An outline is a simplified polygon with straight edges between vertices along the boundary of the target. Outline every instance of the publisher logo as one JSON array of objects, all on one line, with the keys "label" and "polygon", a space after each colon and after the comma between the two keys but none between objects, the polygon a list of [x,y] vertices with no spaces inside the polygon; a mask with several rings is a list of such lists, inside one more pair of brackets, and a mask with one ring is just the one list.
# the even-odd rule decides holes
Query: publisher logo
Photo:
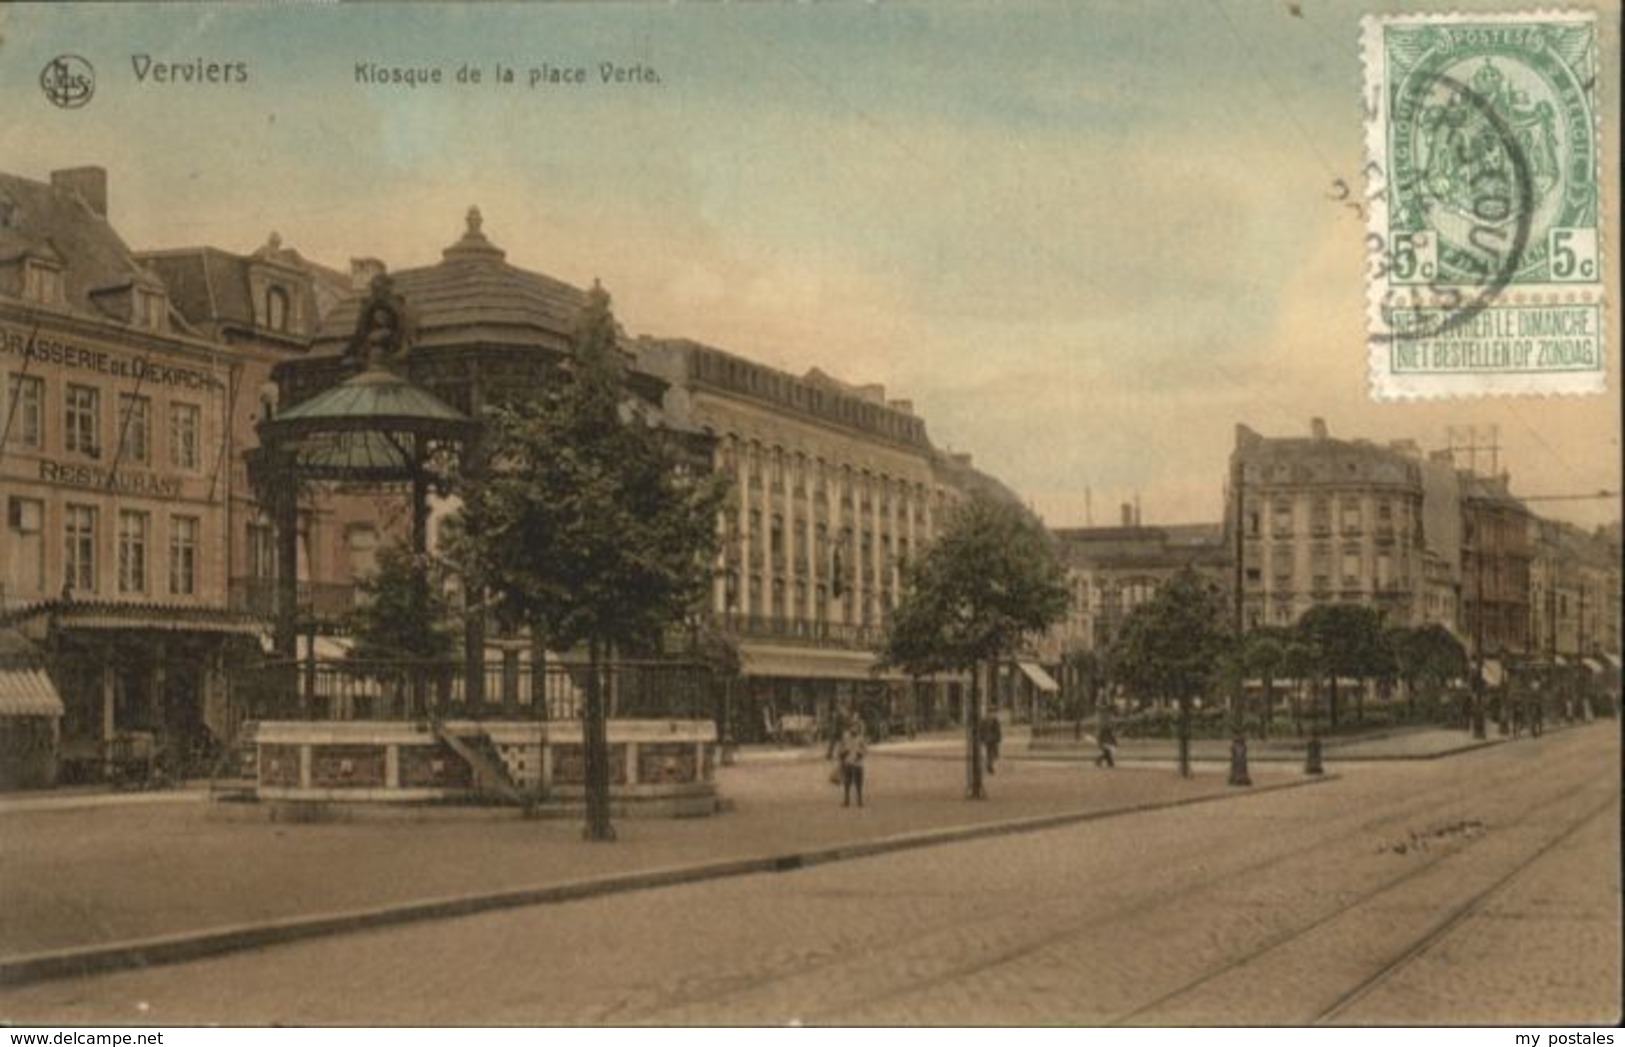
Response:
[{"label": "publisher logo", "polygon": [[88,61],[76,55],[66,54],[55,57],[46,64],[40,75],[40,84],[49,102],[61,108],[72,109],[81,107],[88,103],[94,92],[95,82],[94,69]]}]

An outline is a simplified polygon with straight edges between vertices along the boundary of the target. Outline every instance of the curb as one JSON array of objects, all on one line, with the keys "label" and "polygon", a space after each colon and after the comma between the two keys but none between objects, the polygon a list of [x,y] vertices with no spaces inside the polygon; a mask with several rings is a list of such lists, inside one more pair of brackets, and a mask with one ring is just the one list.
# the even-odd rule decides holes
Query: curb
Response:
[{"label": "curb", "polygon": [[97,792],[66,796],[56,795],[13,795],[0,800],[0,815],[45,813],[115,807],[124,807],[179,803],[207,803],[209,798],[207,791],[193,788],[175,788],[164,790],[122,792]]},{"label": "curb", "polygon": [[[1410,753],[1399,752],[1364,754],[1345,754],[1330,746],[1324,750],[1324,761],[1328,763],[1396,762],[1433,760],[1511,742],[1511,738],[1494,738],[1483,740],[1473,740],[1451,747],[1428,752]],[[1075,753],[1062,749],[1051,752],[1043,750],[1001,754],[1001,759],[1041,762],[1077,762],[1094,759],[1094,752]],[[1272,752],[1267,751],[1248,751],[1248,763],[1303,763],[1305,752]],[[1153,754],[1139,755],[1119,749],[1117,759],[1119,763],[1148,764],[1172,764],[1177,762],[1177,755]],[[1203,755],[1193,752],[1191,758],[1193,763],[1228,764],[1229,755],[1221,753]]]},{"label": "curb", "polygon": [[964,841],[1028,832],[1154,811],[1208,803],[1334,781],[1335,773],[1249,788],[1246,792],[1229,792],[1094,811],[1079,811],[902,834],[802,851],[726,860],[570,881],[550,885],[413,902],[348,912],[300,917],[31,954],[0,960],[0,986],[13,987],[37,982],[185,962],[228,953],[315,938],[520,907],[550,904],[754,874],[792,871],[823,864]]}]

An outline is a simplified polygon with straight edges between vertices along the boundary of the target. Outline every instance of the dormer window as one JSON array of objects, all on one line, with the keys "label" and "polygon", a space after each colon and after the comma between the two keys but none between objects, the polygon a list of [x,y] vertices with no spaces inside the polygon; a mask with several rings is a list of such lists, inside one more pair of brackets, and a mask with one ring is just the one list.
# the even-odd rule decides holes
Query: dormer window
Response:
[{"label": "dormer window", "polygon": [[35,257],[26,260],[24,271],[24,296],[30,300],[45,305],[60,305],[65,299],[63,274],[62,267],[56,263]]},{"label": "dormer window", "polygon": [[282,286],[269,286],[265,293],[265,324],[270,330],[278,332],[287,332],[289,328],[290,302],[288,292]]},{"label": "dormer window", "polygon": [[167,314],[167,298],[162,292],[137,287],[134,291],[132,325],[150,330],[159,330],[164,327]]}]

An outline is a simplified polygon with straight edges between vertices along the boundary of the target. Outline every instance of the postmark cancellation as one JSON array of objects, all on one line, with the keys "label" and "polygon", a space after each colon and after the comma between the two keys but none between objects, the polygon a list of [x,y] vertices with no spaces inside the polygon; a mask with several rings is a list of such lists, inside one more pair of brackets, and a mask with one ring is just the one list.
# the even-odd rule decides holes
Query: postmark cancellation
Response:
[{"label": "postmark cancellation", "polygon": [[1594,14],[1541,12],[1536,14],[1441,14],[1369,17],[1363,21],[1368,197],[1367,335],[1372,396],[1380,400],[1494,395],[1598,393],[1606,386],[1602,224],[1599,219],[1600,125],[1597,109],[1597,28]]}]

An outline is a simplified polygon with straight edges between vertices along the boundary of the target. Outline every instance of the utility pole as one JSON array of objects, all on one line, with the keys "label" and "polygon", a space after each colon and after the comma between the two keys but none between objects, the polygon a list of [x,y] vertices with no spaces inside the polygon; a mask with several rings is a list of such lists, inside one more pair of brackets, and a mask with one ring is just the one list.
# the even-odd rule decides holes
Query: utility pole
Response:
[{"label": "utility pole", "polygon": [[1484,687],[1484,634],[1482,520],[1475,520],[1469,529],[1470,549],[1474,563],[1474,656],[1472,734],[1475,739],[1481,740],[1486,738]]}]

